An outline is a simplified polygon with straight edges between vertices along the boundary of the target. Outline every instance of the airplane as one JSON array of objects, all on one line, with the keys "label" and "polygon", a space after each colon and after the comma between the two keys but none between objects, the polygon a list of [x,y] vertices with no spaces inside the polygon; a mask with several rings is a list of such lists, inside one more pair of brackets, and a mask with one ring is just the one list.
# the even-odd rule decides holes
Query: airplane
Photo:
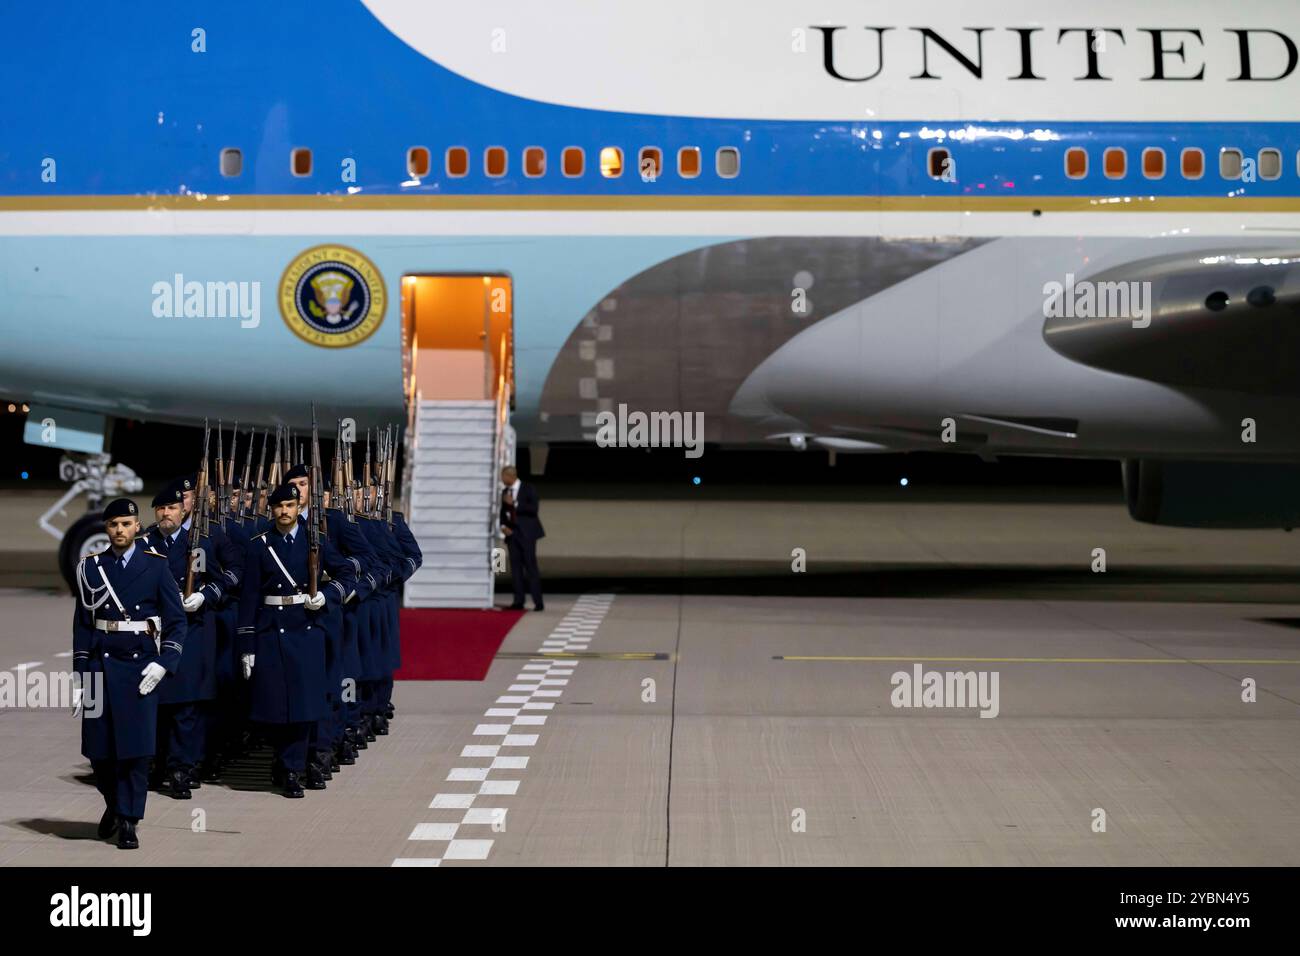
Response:
[{"label": "airplane", "polygon": [[[67,474],[94,504],[133,478],[128,464],[110,464],[105,438],[117,418],[191,424],[210,418],[304,427],[313,400],[324,422],[409,420],[426,399],[508,396],[510,436],[542,467],[549,446],[594,441],[612,416],[702,414],[707,443],[852,453],[928,451],[1121,459],[1132,516],[1164,525],[1290,528],[1296,523],[1300,404],[1295,373],[1300,299],[1300,7],[1189,2],[923,0],[902,4],[661,1],[649,8],[573,2],[473,4],[330,0],[190,9],[167,3],[9,5],[0,15],[9,50],[0,72],[0,323],[0,392],[31,404],[25,440],[67,449]],[[85,523],[64,539],[71,558],[88,548]]]}]

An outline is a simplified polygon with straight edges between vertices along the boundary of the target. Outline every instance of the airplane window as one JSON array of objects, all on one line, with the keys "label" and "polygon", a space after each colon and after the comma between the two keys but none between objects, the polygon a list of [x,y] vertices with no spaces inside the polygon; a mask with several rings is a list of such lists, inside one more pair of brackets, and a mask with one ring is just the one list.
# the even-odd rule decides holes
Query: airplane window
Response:
[{"label": "airplane window", "polygon": [[425,147],[410,147],[407,154],[407,170],[409,175],[414,178],[423,178],[428,175],[431,167],[430,151]]},{"label": "airplane window", "polygon": [[601,174],[607,178],[615,178],[621,176],[623,169],[623,151],[617,147],[605,147],[601,149],[600,160]]},{"label": "airplane window", "polygon": [[933,179],[942,179],[950,167],[951,160],[948,149],[939,147],[929,149],[927,156],[927,168],[929,176]]},{"label": "airplane window", "polygon": [[1163,178],[1166,172],[1165,153],[1162,148],[1146,148],[1142,154],[1142,163],[1143,173],[1146,178],[1155,179]]},{"label": "airplane window", "polygon": [[291,173],[296,177],[305,177],[310,175],[312,170],[312,151],[308,148],[294,148],[291,153]]},{"label": "airplane window", "polygon": [[544,149],[540,147],[529,147],[524,150],[524,172],[527,177],[534,178],[540,177],[545,173],[546,159],[546,154]]},{"label": "airplane window", "polygon": [[1074,179],[1083,178],[1088,172],[1088,154],[1084,148],[1074,147],[1067,150],[1065,160],[1065,168],[1067,177]]},{"label": "airplane window", "polygon": [[504,176],[507,170],[507,150],[503,147],[496,146],[485,149],[484,166],[486,175],[493,178]]},{"label": "airplane window", "polygon": [[[694,178],[699,176],[701,168],[701,159],[699,147],[683,147],[678,150],[678,174],[683,178]],[[1298,163],[1300,163],[1300,155],[1298,155]]]},{"label": "airplane window", "polygon": [[445,162],[447,175],[454,178],[464,177],[468,174],[469,166],[469,153],[466,147],[454,146],[446,150]]},{"label": "airplane window", "polygon": [[585,152],[581,147],[571,146],[564,149],[562,155],[562,171],[564,176],[572,178],[582,176],[585,166]]},{"label": "airplane window", "polygon": [[1240,179],[1242,174],[1242,153],[1239,149],[1231,148],[1225,148],[1220,150],[1220,174],[1222,178],[1232,180]]},{"label": "airplane window", "polygon": [[239,176],[242,171],[242,151],[237,148],[226,148],[221,150],[220,157],[220,171],[222,176],[230,178]]},{"label": "airplane window", "polygon": [[662,151],[656,147],[643,147],[639,152],[638,169],[643,181],[652,182],[658,179],[662,171]]},{"label": "airplane window", "polygon": [[1103,155],[1103,171],[1107,178],[1117,179],[1125,177],[1127,160],[1126,152],[1123,148],[1113,147],[1106,149]]},{"label": "airplane window", "polygon": [[725,178],[733,178],[737,176],[739,171],[739,151],[733,147],[724,147],[717,150],[716,159],[716,169],[719,176]]},{"label": "airplane window", "polygon": [[1202,150],[1198,148],[1184,148],[1181,154],[1181,167],[1183,177],[1189,179],[1200,179],[1204,174],[1204,155]]},{"label": "airplane window", "polygon": [[1282,170],[1282,161],[1280,151],[1274,148],[1265,148],[1258,153],[1258,167],[1260,178],[1267,180],[1275,180],[1280,178]]}]

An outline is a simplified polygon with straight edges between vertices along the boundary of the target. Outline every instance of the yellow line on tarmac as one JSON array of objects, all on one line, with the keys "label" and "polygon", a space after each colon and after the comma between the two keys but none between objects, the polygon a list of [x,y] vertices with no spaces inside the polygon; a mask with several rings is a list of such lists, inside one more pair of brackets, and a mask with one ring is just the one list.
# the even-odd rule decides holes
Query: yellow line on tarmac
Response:
[{"label": "yellow line on tarmac", "polygon": [[1260,665],[1300,665],[1300,659],[1230,659],[1133,658],[1017,657],[909,656],[836,656],[778,655],[773,659],[787,661],[816,662],[888,662],[893,663],[956,662],[1007,663],[1117,664],[1237,664]]}]

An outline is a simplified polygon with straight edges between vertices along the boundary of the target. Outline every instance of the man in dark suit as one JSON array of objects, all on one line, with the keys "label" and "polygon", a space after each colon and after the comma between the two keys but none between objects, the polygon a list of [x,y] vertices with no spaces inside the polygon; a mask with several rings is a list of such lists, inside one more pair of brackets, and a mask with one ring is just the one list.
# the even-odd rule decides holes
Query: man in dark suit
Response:
[{"label": "man in dark suit", "polygon": [[514,467],[507,466],[502,469],[501,479],[504,486],[500,515],[500,524],[509,551],[513,579],[514,599],[511,609],[524,609],[525,589],[531,593],[535,611],[545,610],[536,553],[537,541],[546,535],[538,516],[538,496],[534,487],[521,482]]}]

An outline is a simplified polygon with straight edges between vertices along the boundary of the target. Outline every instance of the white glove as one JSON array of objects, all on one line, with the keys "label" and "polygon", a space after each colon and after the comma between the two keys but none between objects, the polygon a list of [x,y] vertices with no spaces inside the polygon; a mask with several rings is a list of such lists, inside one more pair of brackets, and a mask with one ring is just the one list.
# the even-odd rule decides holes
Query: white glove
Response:
[{"label": "white glove", "polygon": [[250,653],[241,655],[241,661],[243,672],[244,679],[250,679],[254,668],[255,655]]},{"label": "white glove", "polygon": [[318,591],[315,595],[309,596],[305,602],[305,606],[310,610],[318,610],[325,606],[326,600],[324,594]]},{"label": "white glove", "polygon": [[74,718],[80,715],[83,708],[84,688],[80,687],[74,687],[72,691],[73,697],[73,708],[72,715]]},{"label": "white glove", "polygon": [[196,591],[187,598],[183,598],[183,607],[186,612],[192,613],[197,611],[201,608],[205,601],[205,596],[200,592]]},{"label": "white glove", "polygon": [[147,665],[142,672],[142,680],[139,686],[140,695],[146,695],[153,691],[166,674],[165,668],[156,661]]}]

